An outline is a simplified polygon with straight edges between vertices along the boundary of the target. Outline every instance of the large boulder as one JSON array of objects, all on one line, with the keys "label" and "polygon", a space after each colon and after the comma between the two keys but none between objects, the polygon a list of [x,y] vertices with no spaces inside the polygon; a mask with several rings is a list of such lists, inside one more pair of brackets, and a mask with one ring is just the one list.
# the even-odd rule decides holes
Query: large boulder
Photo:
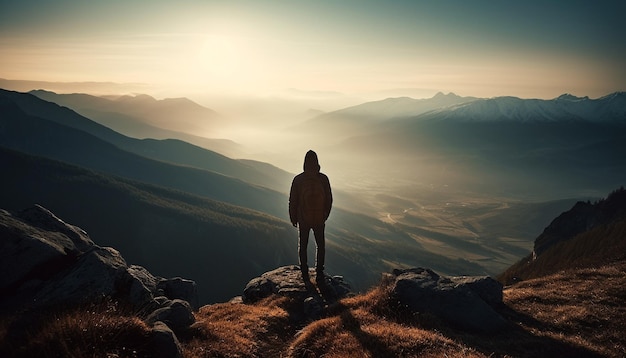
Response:
[{"label": "large boulder", "polygon": [[394,270],[393,275],[392,298],[403,307],[414,313],[433,315],[457,328],[474,331],[495,332],[508,326],[508,322],[493,309],[502,303],[502,285],[492,278],[483,276],[471,277],[466,276],[456,277],[440,275],[430,269],[420,268]]},{"label": "large boulder", "polygon": [[298,304],[294,305],[295,309],[289,313],[292,319],[298,321],[316,319],[322,316],[326,308],[335,301],[353,294],[350,285],[340,276],[328,276],[320,277],[311,269],[309,274],[315,283],[303,280],[299,266],[291,265],[277,268],[249,281],[244,290],[241,299],[243,303],[250,304],[272,295],[277,295],[287,297],[293,302]]},{"label": "large boulder", "polygon": [[181,299],[187,301],[195,311],[199,309],[199,304],[197,286],[194,281],[177,277],[166,279],[160,279],[155,288],[165,296],[171,299]]},{"label": "large boulder", "polygon": [[[271,271],[265,272],[261,276],[251,279],[244,289],[242,299],[244,303],[253,303],[274,294],[291,298],[297,300],[304,300],[310,296],[312,292],[316,290],[312,283],[303,280],[299,267],[295,265],[290,265],[277,268]],[[352,293],[349,284],[345,282],[341,276],[325,276],[322,282],[312,269],[309,274],[327,296],[336,300],[344,297]]]},{"label": "large boulder", "polygon": [[117,249],[97,246],[82,229],[65,223],[48,210],[38,205],[20,212],[12,213],[0,209],[0,306],[2,310],[38,308],[49,306],[75,304],[109,298],[123,302],[135,311],[148,316],[154,311],[166,307],[170,311],[174,311],[173,318],[161,317],[160,321],[173,322],[177,331],[190,321],[191,307],[189,303],[182,304],[179,299],[186,300],[197,307],[198,300],[194,282],[180,278],[166,279],[154,276],[142,266],[128,265]]},{"label": "large boulder", "polygon": [[154,323],[152,328],[150,340],[151,356],[157,358],[182,358],[183,356],[182,349],[179,341],[174,333],[165,323],[159,321]]},{"label": "large boulder", "polygon": [[80,255],[94,245],[85,232],[80,229],[65,223],[43,207],[37,206],[14,214],[4,210],[0,210],[0,292],[4,296],[14,291],[26,281],[45,280],[61,270],[75,263]]},{"label": "large boulder", "polygon": [[158,309],[153,312],[145,319],[148,324],[154,324],[159,321],[164,323],[176,333],[181,333],[195,322],[195,318],[190,304],[187,301],[177,299],[168,302],[165,306]]}]

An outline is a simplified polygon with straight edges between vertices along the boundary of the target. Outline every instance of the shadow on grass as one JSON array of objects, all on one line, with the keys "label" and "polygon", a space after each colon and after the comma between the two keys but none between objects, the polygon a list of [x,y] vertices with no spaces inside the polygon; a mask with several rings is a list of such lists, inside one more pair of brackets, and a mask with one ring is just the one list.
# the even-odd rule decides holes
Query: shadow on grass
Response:
[{"label": "shadow on grass", "polygon": [[447,327],[435,327],[445,336],[475,349],[488,356],[502,357],[507,356],[522,357],[604,357],[604,355],[563,339],[556,339],[547,334],[558,336],[563,332],[559,332],[555,326],[545,324],[526,314],[518,312],[507,306],[503,305],[496,310],[510,323],[509,328],[495,333],[485,333],[461,331]]}]

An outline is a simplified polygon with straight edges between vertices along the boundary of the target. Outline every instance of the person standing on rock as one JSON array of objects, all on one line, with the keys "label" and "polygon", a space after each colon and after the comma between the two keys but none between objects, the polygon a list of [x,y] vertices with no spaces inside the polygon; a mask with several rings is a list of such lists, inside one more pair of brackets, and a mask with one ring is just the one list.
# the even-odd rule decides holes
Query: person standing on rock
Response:
[{"label": "person standing on rock", "polygon": [[314,151],[310,150],[305,154],[304,165],[304,171],[294,177],[291,187],[289,199],[289,214],[292,225],[299,228],[299,241],[298,250],[300,267],[304,281],[309,281],[309,273],[307,259],[307,249],[310,231],[313,230],[316,244],[316,277],[318,282],[323,282],[325,255],[325,223],[330,213],[333,199],[329,179],[325,174],[321,173],[317,155]]}]

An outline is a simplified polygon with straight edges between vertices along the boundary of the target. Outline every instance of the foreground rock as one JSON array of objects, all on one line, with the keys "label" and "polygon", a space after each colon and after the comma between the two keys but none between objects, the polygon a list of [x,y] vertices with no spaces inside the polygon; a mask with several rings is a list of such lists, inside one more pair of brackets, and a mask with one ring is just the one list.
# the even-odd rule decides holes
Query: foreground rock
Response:
[{"label": "foreground rock", "polygon": [[328,305],[352,294],[351,287],[344,280],[342,276],[330,276],[326,275],[322,278],[317,276],[314,270],[310,271],[312,282],[305,282],[302,277],[299,267],[295,265],[290,265],[277,268],[251,280],[246,286],[243,293],[242,298],[243,303],[254,303],[264,298],[274,295],[278,295],[290,298],[293,302],[301,302],[301,313],[305,316],[296,318],[311,319],[320,318],[324,310]]},{"label": "foreground rock", "polygon": [[440,275],[430,269],[416,268],[403,270],[394,270],[392,278],[393,279],[392,298],[402,306],[414,313],[423,314],[430,314],[437,317],[458,328],[475,331],[494,332],[509,326],[506,320],[493,309],[502,304],[502,285],[497,281],[489,277],[482,276],[470,277],[452,277]]},{"label": "foreground rock", "polygon": [[111,299],[124,303],[132,310],[150,318],[149,323],[158,324],[155,329],[161,333],[163,321],[175,332],[180,331],[193,323],[192,309],[198,309],[198,300],[195,282],[179,278],[167,279],[154,276],[142,266],[128,265],[119,252],[112,248],[97,246],[82,229],[66,223],[40,205],[16,213],[0,210],[0,313],[69,305]]}]

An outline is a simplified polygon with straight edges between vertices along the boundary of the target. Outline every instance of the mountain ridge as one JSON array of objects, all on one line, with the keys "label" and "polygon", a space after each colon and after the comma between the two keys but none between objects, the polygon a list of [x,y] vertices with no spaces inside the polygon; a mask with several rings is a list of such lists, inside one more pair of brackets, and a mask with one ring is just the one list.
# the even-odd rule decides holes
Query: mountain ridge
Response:
[{"label": "mountain ridge", "polygon": [[[100,245],[113,246],[132,262],[145,266],[153,272],[171,276],[183,275],[203,284],[199,291],[202,303],[227,300],[261,268],[267,269],[289,263],[290,253],[296,251],[290,223],[262,212],[167,188],[107,174],[46,158],[34,156],[0,147],[0,162],[4,168],[12,168],[0,178],[0,199],[4,209],[21,210],[37,203],[49,209],[69,221],[81,225]],[[230,271],[230,280],[216,289],[210,283],[220,281],[220,266],[234,261],[243,256],[248,258]],[[241,247],[250,248],[242,251]]]},{"label": "mountain ridge", "polygon": [[626,92],[616,92],[593,100],[588,97],[577,97],[567,94],[562,95],[553,100],[525,99],[509,96],[496,97],[487,99],[481,99],[468,103],[460,104],[450,108],[438,109],[419,116],[419,120],[427,119],[432,120],[481,121],[517,121],[521,122],[556,121],[588,121],[593,122],[616,121],[626,125]]},{"label": "mountain ridge", "polygon": [[291,179],[289,174],[279,169],[261,172],[243,162],[231,159],[221,154],[178,140],[157,140],[151,139],[141,140],[125,136],[109,128],[95,122],[77,113],[66,107],[40,99],[34,95],[12,91],[0,90],[0,95],[14,102],[24,113],[54,121],[63,125],[79,129],[115,145],[127,151],[153,159],[196,167],[229,176],[277,190],[282,190],[289,183]]},{"label": "mountain ridge", "polygon": [[[120,133],[134,138],[173,139],[179,139],[204,148],[221,153],[230,157],[237,157],[243,154],[242,146],[232,140],[216,138],[210,138],[182,131],[163,128],[159,126],[159,121],[155,121],[152,112],[156,111],[160,117],[168,112],[177,117],[186,117],[189,106],[200,106],[187,98],[182,99],[182,105],[178,105],[173,108],[161,109],[149,109],[157,104],[165,104],[168,99],[162,100],[157,100],[150,96],[146,95],[149,99],[141,104],[137,95],[131,96],[125,101],[123,96],[95,96],[83,93],[61,94],[45,90],[32,90],[28,92],[46,101],[52,102],[69,108],[86,117]],[[139,112],[135,107],[147,108]],[[219,123],[214,123],[217,129]],[[209,112],[207,116],[213,116]]]},{"label": "mountain ridge", "polygon": [[535,240],[533,252],[514,264],[499,276],[500,281],[506,284],[514,283],[519,281],[541,277],[564,270],[591,268],[626,260],[626,190],[622,187],[595,203],[579,201],[570,209],[564,212],[553,220]]},{"label": "mountain ridge", "polygon": [[[83,93],[57,94],[51,91],[41,90],[35,90],[28,92],[40,98],[53,102],[59,102],[68,107],[76,107],[82,110],[94,110],[118,113],[130,116],[137,120],[163,128],[171,130],[178,130],[182,127],[191,133],[198,132],[209,134],[223,121],[222,117],[214,110],[204,107],[186,97],[158,99],[146,94],[98,97]],[[179,114],[174,122],[170,117],[171,112]],[[172,125],[176,121],[177,126]]]},{"label": "mountain ridge", "polygon": [[242,205],[278,216],[283,212],[282,196],[279,192],[218,173],[194,167],[177,165],[144,157],[124,150],[110,143],[78,129],[65,126],[59,123],[27,115],[16,104],[11,113],[5,104],[2,108],[4,127],[0,135],[0,142],[3,146],[33,154],[61,160],[88,168],[154,184],[177,189],[238,205]]}]

